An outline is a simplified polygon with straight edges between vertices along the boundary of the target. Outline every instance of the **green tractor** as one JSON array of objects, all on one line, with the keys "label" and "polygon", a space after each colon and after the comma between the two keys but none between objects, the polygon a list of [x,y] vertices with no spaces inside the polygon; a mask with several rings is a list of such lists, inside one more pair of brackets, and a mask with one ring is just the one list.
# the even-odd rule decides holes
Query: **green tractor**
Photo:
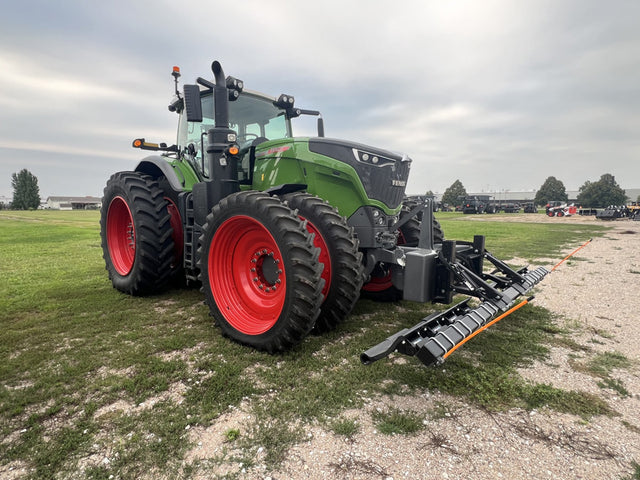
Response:
[{"label": "green tractor", "polygon": [[[425,364],[437,363],[501,312],[505,312],[547,274],[545,269],[514,271],[484,249],[484,237],[476,236],[473,242],[446,241],[434,216],[430,198],[418,205],[403,205],[411,161],[408,156],[352,142],[325,138],[321,112],[296,107],[293,96],[283,94],[276,98],[245,90],[242,81],[225,75],[219,62],[212,62],[213,82],[200,77],[195,84],[178,87],[179,69],[174,66],[175,96],[168,108],[179,115],[177,143],[169,146],[135,139],[133,147],[156,152],[141,160],[133,171],[114,173],[105,186],[101,216],[101,239],[106,268],[114,288],[134,296],[155,293],[175,282],[200,283],[210,312],[223,334],[238,342],[272,353],[290,349],[312,331],[320,333],[333,328],[347,317],[362,293],[375,299],[451,303],[456,292],[479,298],[481,303],[474,308],[467,299],[444,312],[428,317],[414,328],[401,331],[361,355],[363,363],[370,363],[395,351],[416,356]],[[302,115],[318,116],[318,137],[294,137],[291,120]],[[484,259],[494,265],[493,272],[484,272]]]}]

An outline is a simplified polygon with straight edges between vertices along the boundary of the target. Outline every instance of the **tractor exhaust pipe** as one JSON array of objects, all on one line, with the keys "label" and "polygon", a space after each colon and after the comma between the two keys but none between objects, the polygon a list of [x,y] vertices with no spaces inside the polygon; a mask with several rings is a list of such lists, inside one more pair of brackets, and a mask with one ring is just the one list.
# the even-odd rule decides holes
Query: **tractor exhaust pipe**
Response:
[{"label": "tractor exhaust pipe", "polygon": [[229,127],[228,100],[228,92],[226,84],[226,78],[221,65],[218,61],[214,61],[211,67],[215,79],[214,96],[215,114],[214,118],[216,128],[223,128],[227,129]]}]

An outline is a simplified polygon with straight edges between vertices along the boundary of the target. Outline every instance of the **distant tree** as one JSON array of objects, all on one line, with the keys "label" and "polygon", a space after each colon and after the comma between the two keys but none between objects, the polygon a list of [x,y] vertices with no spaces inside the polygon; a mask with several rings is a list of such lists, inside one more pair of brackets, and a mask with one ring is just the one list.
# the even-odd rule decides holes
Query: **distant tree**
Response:
[{"label": "distant tree", "polygon": [[628,198],[625,191],[617,183],[613,175],[607,173],[602,175],[599,181],[595,182],[586,181],[585,184],[580,187],[577,199],[578,203],[586,207],[605,207],[611,205],[624,205]]},{"label": "distant tree", "polygon": [[460,180],[456,180],[450,187],[446,189],[444,193],[442,198],[442,202],[448,205],[453,206],[460,204],[460,197],[468,196],[466,190]]},{"label": "distant tree", "polygon": [[434,194],[432,190],[428,190],[425,194],[425,196],[432,197],[434,196]]},{"label": "distant tree", "polygon": [[565,187],[562,181],[558,180],[554,176],[550,176],[545,181],[537,192],[533,202],[538,205],[545,205],[550,201],[561,201],[566,202],[568,198]]},{"label": "distant tree", "polygon": [[16,210],[20,210],[37,209],[40,204],[40,197],[37,177],[34,176],[31,172],[26,169],[24,169],[19,172],[12,174],[12,186],[14,190],[13,195],[12,208]]}]

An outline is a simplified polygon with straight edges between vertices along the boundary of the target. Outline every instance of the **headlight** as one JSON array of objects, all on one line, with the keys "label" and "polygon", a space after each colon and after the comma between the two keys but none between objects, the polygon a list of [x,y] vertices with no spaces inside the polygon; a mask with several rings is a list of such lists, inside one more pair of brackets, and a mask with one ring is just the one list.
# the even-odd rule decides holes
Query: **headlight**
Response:
[{"label": "headlight", "polygon": [[382,167],[389,165],[394,165],[396,162],[392,159],[367,152],[353,148],[352,150],[355,158],[359,162],[369,165],[373,166]]}]

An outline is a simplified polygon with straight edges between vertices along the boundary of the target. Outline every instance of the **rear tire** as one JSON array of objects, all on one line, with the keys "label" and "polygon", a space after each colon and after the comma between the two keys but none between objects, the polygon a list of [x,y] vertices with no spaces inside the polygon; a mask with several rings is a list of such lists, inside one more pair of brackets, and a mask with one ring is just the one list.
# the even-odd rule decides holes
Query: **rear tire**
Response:
[{"label": "rear tire", "polygon": [[132,295],[143,295],[161,290],[167,283],[170,278],[174,247],[170,217],[163,194],[157,183],[145,175],[135,172],[118,172],[109,179],[104,190],[101,213],[101,241],[106,268],[114,288]]},{"label": "rear tire", "polygon": [[179,200],[179,193],[172,188],[165,176],[159,176],[156,180],[163,193],[164,198],[168,203],[167,208],[170,215],[170,223],[172,230],[172,238],[174,242],[173,258],[170,266],[171,284],[176,287],[183,287],[186,283],[185,272],[183,264],[184,246],[184,236],[183,223],[178,206]]},{"label": "rear tire", "polygon": [[322,274],[325,284],[322,292],[324,297],[319,316],[314,327],[314,333],[322,333],[332,330],[348,316],[358,299],[363,281],[363,274],[362,255],[358,250],[359,241],[355,238],[353,230],[335,208],[323,200],[307,193],[295,193],[282,197],[291,209],[297,212],[302,219],[307,221],[307,230],[315,235],[313,244],[320,249],[320,261],[325,265]]},{"label": "rear tire", "polygon": [[261,192],[247,191],[229,195],[214,206],[206,219],[199,245],[200,278],[210,311],[224,334],[236,341],[269,352],[283,351],[300,342],[311,330],[320,312],[324,282],[321,278],[323,265],[318,261],[320,251],[315,247],[303,221],[278,199]]}]

